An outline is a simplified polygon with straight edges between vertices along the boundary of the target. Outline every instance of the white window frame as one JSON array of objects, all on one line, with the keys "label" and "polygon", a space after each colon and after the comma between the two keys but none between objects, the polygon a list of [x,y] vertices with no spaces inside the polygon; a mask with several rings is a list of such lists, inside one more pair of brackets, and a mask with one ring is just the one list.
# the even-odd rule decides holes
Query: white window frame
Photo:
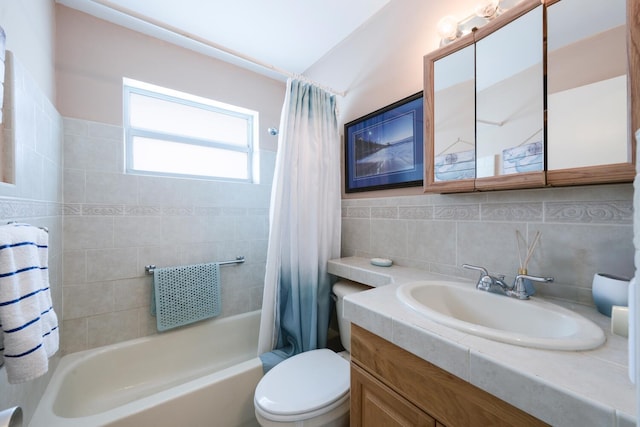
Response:
[{"label": "white window frame", "polygon": [[[258,154],[257,145],[258,113],[252,110],[173,90],[130,79],[123,78],[123,103],[125,142],[125,173],[143,175],[172,177],[222,181],[258,183]],[[130,121],[130,94],[137,94],[183,105],[233,116],[247,120],[247,145],[243,146],[226,143],[222,141],[209,140],[132,127]],[[227,150],[237,152],[247,153],[247,178],[235,178],[222,176],[187,174],[141,170],[133,168],[133,141],[134,137],[140,137]]]}]

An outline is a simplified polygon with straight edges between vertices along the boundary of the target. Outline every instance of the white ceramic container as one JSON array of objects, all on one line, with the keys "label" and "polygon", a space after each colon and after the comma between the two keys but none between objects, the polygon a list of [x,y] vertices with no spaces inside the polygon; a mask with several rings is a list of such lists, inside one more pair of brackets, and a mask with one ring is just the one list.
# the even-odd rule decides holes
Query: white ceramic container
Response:
[{"label": "white ceramic container", "polygon": [[595,273],[592,285],[592,293],[594,302],[599,312],[611,318],[612,306],[628,306],[628,293],[629,279],[622,277],[604,273]]}]

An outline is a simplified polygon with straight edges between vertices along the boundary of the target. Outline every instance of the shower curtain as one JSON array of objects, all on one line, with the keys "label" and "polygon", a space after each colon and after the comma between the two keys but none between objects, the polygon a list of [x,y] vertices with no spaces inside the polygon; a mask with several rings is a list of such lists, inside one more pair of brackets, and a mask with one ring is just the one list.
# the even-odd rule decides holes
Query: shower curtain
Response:
[{"label": "shower curtain", "polygon": [[271,196],[269,236],[258,351],[266,371],[280,361],[294,354],[326,346],[330,312],[331,279],[327,271],[327,260],[339,257],[340,251],[341,210],[340,203],[340,142],[337,124],[335,96],[311,84],[295,79],[289,79],[281,117],[277,156]]}]

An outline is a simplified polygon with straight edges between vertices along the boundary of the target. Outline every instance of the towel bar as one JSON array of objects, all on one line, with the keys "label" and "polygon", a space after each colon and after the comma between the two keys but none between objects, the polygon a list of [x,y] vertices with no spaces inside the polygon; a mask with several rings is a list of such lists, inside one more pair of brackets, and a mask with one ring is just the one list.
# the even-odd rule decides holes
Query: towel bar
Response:
[{"label": "towel bar", "polygon": [[[220,265],[238,264],[246,262],[245,261],[245,257],[243,256],[237,256],[235,260],[223,261],[217,263]],[[156,267],[155,265],[148,265],[146,266],[145,267],[145,273],[151,275]]]}]

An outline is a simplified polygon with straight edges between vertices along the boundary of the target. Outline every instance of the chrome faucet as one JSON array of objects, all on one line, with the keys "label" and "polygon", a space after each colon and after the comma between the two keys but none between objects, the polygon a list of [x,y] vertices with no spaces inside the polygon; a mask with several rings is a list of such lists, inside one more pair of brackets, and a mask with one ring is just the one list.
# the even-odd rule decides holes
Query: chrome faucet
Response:
[{"label": "chrome faucet", "polygon": [[480,276],[476,285],[476,289],[480,290],[499,293],[501,289],[503,294],[509,287],[504,281],[504,276],[502,275],[494,276],[490,275],[488,271],[483,267],[466,264],[463,264],[462,267],[470,269],[480,271]]},{"label": "chrome faucet", "polygon": [[480,276],[476,285],[476,289],[496,293],[524,300],[525,299],[529,299],[530,295],[525,284],[525,280],[529,280],[537,282],[551,282],[555,279],[551,277],[543,277],[533,276],[526,274],[519,274],[515,277],[513,285],[508,285],[504,280],[504,275],[499,275],[493,276],[483,267],[466,264],[461,265],[469,269],[480,271]]},{"label": "chrome faucet", "polygon": [[513,289],[507,295],[515,297],[519,299],[528,299],[530,295],[527,291],[525,283],[525,280],[547,283],[555,281],[553,277],[546,277],[534,276],[526,274],[517,274],[514,280]]}]

